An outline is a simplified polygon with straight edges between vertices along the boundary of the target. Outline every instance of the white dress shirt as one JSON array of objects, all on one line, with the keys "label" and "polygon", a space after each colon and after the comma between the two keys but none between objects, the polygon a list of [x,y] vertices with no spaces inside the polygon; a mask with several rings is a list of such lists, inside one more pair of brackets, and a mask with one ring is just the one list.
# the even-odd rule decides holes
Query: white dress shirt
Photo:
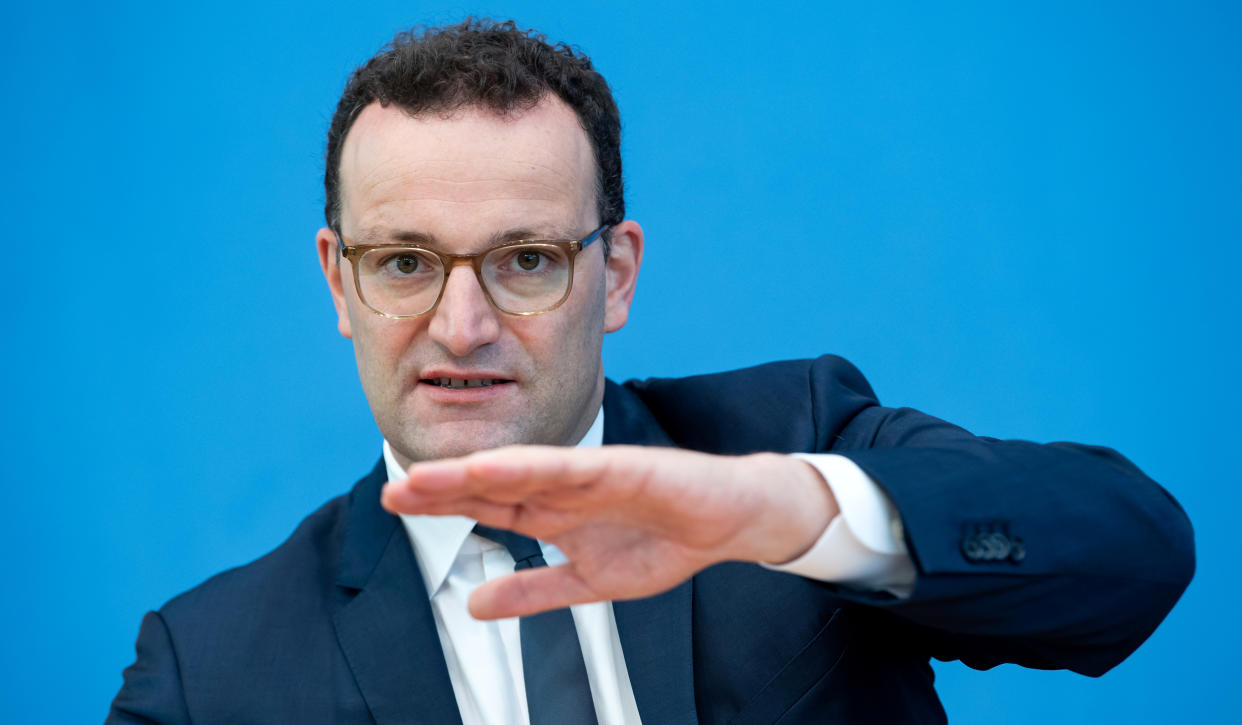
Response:
[{"label": "white dress shirt", "polygon": [[[473,590],[486,581],[513,572],[514,560],[503,546],[471,533],[476,521],[460,516],[402,515],[428,594],[463,725],[529,725],[517,618],[482,622],[468,615],[467,601]],[[900,597],[909,596],[916,574],[903,541],[902,524],[893,506],[876,484],[849,459],[833,454],[795,454],[817,468],[837,500],[841,512],[806,554],[783,565],[764,565],[772,569],[861,588],[886,590]],[[600,725],[627,725],[641,723],[623,655],[611,602],[571,606]],[[578,446],[602,446],[603,437],[603,408]],[[389,480],[402,480],[406,475],[385,440],[383,450]],[[565,557],[555,546],[540,541],[549,567],[566,562]]]}]

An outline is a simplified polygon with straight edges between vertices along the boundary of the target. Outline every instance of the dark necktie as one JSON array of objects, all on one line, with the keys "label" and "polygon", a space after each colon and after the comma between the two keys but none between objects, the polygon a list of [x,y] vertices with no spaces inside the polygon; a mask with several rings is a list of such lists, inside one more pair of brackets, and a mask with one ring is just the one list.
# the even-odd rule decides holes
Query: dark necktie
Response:
[{"label": "dark necktie", "polygon": [[[565,608],[519,618],[520,640],[528,711],[531,725],[596,725],[597,720],[581,647],[570,610]],[[506,547],[515,561],[515,571],[548,565],[536,540],[513,532],[476,524],[473,532]]]}]

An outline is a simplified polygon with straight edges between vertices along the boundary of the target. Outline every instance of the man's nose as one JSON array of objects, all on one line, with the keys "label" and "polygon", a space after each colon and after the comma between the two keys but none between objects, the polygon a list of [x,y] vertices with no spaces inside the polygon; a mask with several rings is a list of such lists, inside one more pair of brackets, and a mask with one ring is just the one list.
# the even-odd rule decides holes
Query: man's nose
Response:
[{"label": "man's nose", "polygon": [[500,329],[499,312],[489,303],[476,275],[470,265],[456,265],[450,269],[442,295],[430,321],[428,330],[431,338],[445,347],[454,355],[459,357],[466,356],[481,346],[497,341]]}]

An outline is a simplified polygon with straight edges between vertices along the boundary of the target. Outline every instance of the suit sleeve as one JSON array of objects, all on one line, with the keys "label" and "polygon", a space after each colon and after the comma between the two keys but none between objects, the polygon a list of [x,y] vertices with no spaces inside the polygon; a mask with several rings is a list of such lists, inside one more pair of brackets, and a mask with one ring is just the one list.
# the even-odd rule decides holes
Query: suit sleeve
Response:
[{"label": "suit sleeve", "polygon": [[907,547],[918,571],[912,596],[904,601],[876,593],[841,591],[843,597],[884,609],[921,629],[939,659],[959,659],[974,668],[988,668],[1007,661],[1042,669],[1065,668],[1097,677],[1120,662],[1152,634],[1186,588],[1194,570],[1193,535],[1187,517],[1171,496],[1118,453],[1105,448],[1065,443],[1040,444],[978,437],[948,423],[909,409],[886,409],[876,405],[860,411],[836,436],[833,451],[850,458],[882,487],[900,513]]},{"label": "suit sleeve", "polygon": [[136,661],[124,671],[122,687],[113,702],[106,721],[107,725],[154,724],[167,725],[190,722],[182,687],[178,663],[169,632],[161,614],[149,611],[143,618],[136,644]]},{"label": "suit sleeve", "polygon": [[1100,675],[1123,660],[1153,632],[1186,588],[1194,570],[1193,535],[1186,516],[1171,496],[1118,453],[1105,448],[1064,443],[1042,444],[977,437],[961,428],[913,410],[881,407],[862,373],[841,357],[825,356],[813,361],[786,361],[722,374],[679,379],[654,379],[631,385],[677,446],[733,456],[757,451],[836,453],[847,457],[880,486],[899,512],[906,546],[917,572],[909,599],[825,583],[838,599],[868,606],[870,614],[887,620],[883,628],[922,653],[984,669],[1003,663]]}]

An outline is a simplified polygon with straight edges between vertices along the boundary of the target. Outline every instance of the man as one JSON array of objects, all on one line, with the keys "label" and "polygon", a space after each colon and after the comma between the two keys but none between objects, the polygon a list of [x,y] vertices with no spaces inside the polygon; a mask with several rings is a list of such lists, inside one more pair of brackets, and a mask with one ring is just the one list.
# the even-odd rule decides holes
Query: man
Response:
[{"label": "man", "polygon": [[617,110],[604,81],[581,55],[505,24],[471,23],[402,37],[352,76],[331,124],[325,176],[327,223],[315,240],[342,334],[353,341],[363,387],[384,440],[382,461],[351,490],[307,518],[285,544],[256,562],[216,577],[145,617],[132,664],[109,717],[112,722],[748,723],[944,721],[927,661],[933,656],[983,668],[1006,662],[1099,675],[1121,661],[1151,633],[1187,585],[1194,563],[1189,525],[1177,504],[1122,457],[1101,448],[983,439],[913,410],[881,408],[859,372],[839,358],[780,363],[722,375],[615,385],[604,378],[600,356],[603,335],[625,325],[642,259],[643,229],[624,217]]}]

